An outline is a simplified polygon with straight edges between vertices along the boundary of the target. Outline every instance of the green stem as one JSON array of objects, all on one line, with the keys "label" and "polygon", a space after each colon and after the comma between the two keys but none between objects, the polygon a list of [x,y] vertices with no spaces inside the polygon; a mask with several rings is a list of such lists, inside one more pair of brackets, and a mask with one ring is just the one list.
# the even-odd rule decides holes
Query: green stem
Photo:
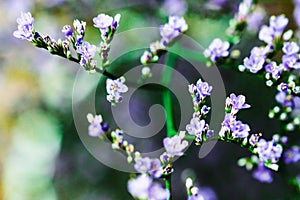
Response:
[{"label": "green stem", "polygon": [[171,184],[171,174],[169,174],[165,179],[165,184],[166,190],[168,190],[170,194],[169,198],[166,200],[172,200],[172,195],[171,194],[172,190],[171,187],[172,189]]},{"label": "green stem", "polygon": [[[170,91],[168,89],[163,91],[163,96],[162,94],[163,102],[166,111],[167,117],[166,121],[167,131],[167,136],[170,137],[171,137],[177,134],[176,130],[174,128],[173,120],[172,115],[173,117],[172,110],[172,100]],[[165,64],[169,67],[174,67],[176,63],[177,57],[176,55],[171,53],[167,53],[166,56],[165,60]],[[165,70],[164,70],[162,79],[161,81],[163,85],[168,86],[172,78],[172,70],[167,69]]]}]

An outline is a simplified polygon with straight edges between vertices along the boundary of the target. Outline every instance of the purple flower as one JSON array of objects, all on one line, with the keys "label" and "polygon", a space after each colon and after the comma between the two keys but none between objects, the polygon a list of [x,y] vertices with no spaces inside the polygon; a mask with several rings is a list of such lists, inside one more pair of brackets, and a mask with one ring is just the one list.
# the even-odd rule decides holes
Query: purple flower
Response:
[{"label": "purple flower", "polygon": [[[77,54],[78,52],[81,56],[81,59],[79,64],[85,68],[86,69],[93,70],[96,66],[96,61],[92,59],[94,57],[97,50],[97,47],[94,45],[92,45],[85,41],[85,42],[81,43],[83,44],[77,48]],[[91,72],[93,72],[92,70]],[[91,66],[91,69],[90,68]]]},{"label": "purple flower", "polygon": [[140,199],[159,200],[166,200],[169,196],[170,195],[168,191],[162,187],[159,183],[153,183],[153,180],[148,176],[144,174],[143,174],[133,179],[129,180],[127,186],[129,193],[134,197]]},{"label": "purple flower", "polygon": [[252,146],[256,146],[261,136],[261,134],[254,133],[256,134],[252,134],[249,139],[249,142]]},{"label": "purple flower", "polygon": [[106,84],[106,90],[108,94],[107,96],[107,100],[113,104],[121,102],[123,97],[122,98],[121,94],[126,92],[128,91],[128,87],[124,84],[125,82],[125,78],[123,77],[119,77],[121,78],[115,79],[117,80],[107,79]]},{"label": "purple flower", "polygon": [[77,19],[76,18],[73,22],[73,25],[77,33],[77,34],[82,35],[84,34],[86,25],[86,22],[82,21],[80,21]]},{"label": "purple flower", "polygon": [[203,132],[204,132],[206,128],[206,124],[205,120],[201,120],[198,118],[192,118],[190,122],[191,123],[186,126],[186,131],[187,129],[188,134],[196,136],[199,135],[201,136]]},{"label": "purple flower", "polygon": [[244,67],[250,70],[251,73],[256,73],[263,68],[263,67],[265,60],[263,57],[258,57],[250,56],[250,58],[246,57],[244,60]]},{"label": "purple flower", "polygon": [[18,18],[17,19],[18,26],[18,30],[13,32],[13,34],[16,38],[29,40],[30,41],[33,37],[34,29],[33,25],[34,21],[34,19],[31,14],[30,12],[25,13],[21,12],[21,16]]},{"label": "purple flower", "polygon": [[161,26],[160,27],[160,32],[161,38],[162,36],[161,43],[165,46],[167,46],[170,42],[172,40],[176,38],[180,35],[180,32],[172,27],[170,24],[166,24]]},{"label": "purple flower", "polygon": [[297,54],[292,54],[294,55],[283,55],[282,58],[282,63],[285,68],[285,69],[289,70],[290,69],[299,69],[300,67],[300,63],[296,61],[298,61],[298,59],[299,59]]},{"label": "purple flower", "polygon": [[166,150],[167,154],[174,157],[175,156],[182,156],[183,154],[184,149],[188,146],[188,143],[185,139],[184,141],[185,132],[180,132],[179,135],[176,135],[170,138],[164,138],[163,142],[165,150]]},{"label": "purple flower", "polygon": [[62,31],[65,35],[66,38],[70,38],[73,37],[73,31],[71,26],[69,25],[65,25],[62,30]]},{"label": "purple flower", "polygon": [[267,141],[261,138],[257,144],[257,148],[256,149],[258,154],[261,161],[265,162],[269,162],[274,163],[278,162],[278,161],[281,156],[283,149],[281,145],[279,144],[277,144],[273,141]]},{"label": "purple flower", "polygon": [[199,102],[204,100],[205,98],[206,97],[211,95],[212,87],[207,82],[203,82],[200,78],[195,85],[193,84],[189,85],[189,91],[193,98],[194,103],[195,102]]},{"label": "purple flower", "polygon": [[287,150],[284,155],[284,160],[286,164],[295,163],[299,161],[300,159],[300,150],[298,146],[293,146]]},{"label": "purple flower", "polygon": [[235,138],[244,138],[248,137],[250,129],[249,125],[245,124],[244,124],[240,121],[235,121],[235,123],[230,126],[230,129],[232,133],[232,136]]},{"label": "purple flower", "polygon": [[266,72],[272,76],[272,78],[277,79],[275,80],[279,79],[281,74],[283,70],[283,66],[281,65],[278,66],[276,63],[276,62],[273,61],[271,62],[265,66],[265,68]]},{"label": "purple flower", "polygon": [[216,62],[219,58],[223,57],[227,57],[229,54],[229,49],[230,45],[229,42],[225,41],[224,43],[221,39],[217,38],[215,39],[214,39],[207,49],[204,52],[204,56],[208,58],[208,57],[210,58],[212,62]]},{"label": "purple flower", "polygon": [[265,167],[263,163],[261,161],[258,165],[258,168],[254,171],[252,175],[253,175],[253,179],[254,178],[260,181],[260,182],[267,183],[271,183],[273,181],[272,172],[272,171]]},{"label": "purple flower", "polygon": [[282,47],[283,52],[287,55],[291,55],[296,54],[299,52],[299,45],[298,47],[297,43],[293,42],[284,42],[283,49]]},{"label": "purple flower", "polygon": [[286,92],[279,92],[275,97],[276,101],[282,105],[282,106],[287,107],[292,107],[293,109],[294,105],[294,99],[292,95],[287,95]]},{"label": "purple flower", "polygon": [[98,137],[104,133],[104,132],[108,130],[108,125],[103,123],[103,120],[101,115],[99,115],[93,116],[93,115],[89,113],[87,116],[88,121],[90,124],[88,128],[88,134],[93,137]]},{"label": "purple flower", "polygon": [[137,172],[142,173],[146,173],[146,172],[150,173],[153,177],[158,178],[161,176],[163,171],[162,166],[160,160],[156,158],[155,159],[151,159],[148,157],[144,157],[146,158],[139,158],[135,160],[135,163],[134,168],[135,168]]},{"label": "purple flower", "polygon": [[185,32],[188,28],[188,26],[184,18],[183,17],[173,16],[169,16],[168,24],[175,30],[179,31],[181,33]]},{"label": "purple flower", "polygon": [[98,16],[93,18],[94,25],[95,27],[105,31],[107,31],[105,30],[111,26],[113,21],[113,17],[112,17],[108,15],[103,14],[99,14]]},{"label": "purple flower", "polygon": [[275,36],[275,33],[273,28],[265,25],[263,25],[260,30],[259,33],[259,38],[262,42],[263,41],[268,44],[272,44],[274,40]]},{"label": "purple flower", "polygon": [[274,29],[276,36],[282,35],[281,34],[284,30],[286,27],[288,23],[288,17],[287,19],[284,15],[281,15],[277,16],[271,16],[270,19],[270,27],[271,27]]},{"label": "purple flower", "polygon": [[230,93],[230,97],[227,97],[226,102],[226,107],[231,107],[231,114],[234,115],[240,110],[243,109],[250,108],[250,105],[248,104],[246,104],[246,99],[244,95],[240,95],[236,96],[233,92],[231,95]]}]

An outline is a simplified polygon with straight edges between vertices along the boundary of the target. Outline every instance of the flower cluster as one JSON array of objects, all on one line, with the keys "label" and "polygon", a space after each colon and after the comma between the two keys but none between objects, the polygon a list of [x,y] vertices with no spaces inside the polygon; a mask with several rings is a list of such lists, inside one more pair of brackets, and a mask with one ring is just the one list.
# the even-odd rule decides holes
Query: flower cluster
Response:
[{"label": "flower cluster", "polygon": [[[176,156],[182,156],[186,147],[188,146],[188,143],[185,139],[184,141],[185,133],[186,132],[182,131],[178,134],[180,135],[174,135],[174,136],[170,138],[168,137],[164,138],[163,143],[164,147],[166,151],[162,156],[163,160],[165,161]],[[166,159],[167,158],[169,159]]]},{"label": "flower cluster", "polygon": [[169,198],[170,194],[166,189],[164,189],[160,183],[153,182],[153,178],[152,180],[148,175],[142,174],[133,179],[129,180],[128,184],[127,186],[128,190],[133,197],[140,199],[159,200],[165,200]]},{"label": "flower cluster", "polygon": [[274,141],[273,140],[269,141],[267,141],[264,139],[260,139],[258,143],[257,142],[257,146],[256,150],[259,156],[260,160],[266,163],[272,163],[270,164],[277,163],[279,159],[281,156],[283,150],[282,145],[278,144]]},{"label": "flower cluster", "polygon": [[98,50],[96,46],[94,45],[92,45],[88,42],[84,41],[80,46],[79,45],[76,51],[82,56],[80,56],[80,60],[79,64],[82,66],[91,73],[95,73],[96,72],[95,69],[97,64],[96,60],[93,59],[95,55]]},{"label": "flower cluster", "polygon": [[14,36],[20,39],[25,39],[31,41],[33,37],[34,33],[34,29],[33,22],[34,24],[34,19],[31,14],[30,12],[24,13],[22,12],[20,17],[18,18],[17,19],[18,26],[18,30],[13,33]]},{"label": "flower cluster", "polygon": [[106,90],[108,94],[107,96],[107,100],[113,104],[111,105],[114,105],[121,102],[123,97],[122,98],[122,93],[124,93],[128,91],[128,87],[124,84],[125,82],[125,78],[123,77],[119,77],[121,78],[115,79],[117,80],[107,79],[106,84]]},{"label": "flower cluster", "polygon": [[229,54],[229,49],[230,45],[229,42],[225,41],[223,42],[221,39],[217,38],[213,40],[207,49],[203,50],[205,51],[203,52],[205,57],[210,58],[212,62],[216,62],[219,58],[223,57],[227,57]]},{"label": "flower cluster", "polygon": [[150,44],[150,51],[146,50],[143,54],[140,59],[140,62],[145,66],[142,70],[142,78],[146,78],[152,76],[150,67],[146,64],[157,62],[159,57],[160,52],[167,50],[167,48],[173,44],[176,39],[180,37],[183,33],[187,31],[188,27],[187,23],[183,17],[175,16],[169,16],[168,23],[165,24],[160,26],[160,31],[161,39],[154,42]]},{"label": "flower cluster", "polygon": [[147,173],[155,178],[158,178],[162,176],[163,170],[161,162],[158,158],[150,159],[152,158],[146,157],[142,158],[142,157],[136,155],[134,168],[135,168],[136,171],[140,173]]},{"label": "flower cluster", "polygon": [[211,95],[212,87],[208,83],[203,81],[199,79],[196,84],[190,84],[189,87],[189,92],[191,95],[193,100],[194,110],[193,117],[190,122],[186,127],[186,129],[189,135],[195,136],[196,138],[195,137],[196,144],[200,145],[200,144],[213,135],[213,130],[210,130],[208,125],[204,119],[209,112],[210,111],[210,107],[208,107],[205,103],[205,99],[209,96]]},{"label": "flower cluster", "polygon": [[271,183],[273,180],[272,171],[265,166],[263,162],[259,162],[258,166],[256,170],[254,170],[252,175],[253,177],[254,178],[263,183]]},{"label": "flower cluster", "polygon": [[284,54],[282,57],[282,64],[286,70],[295,69],[299,69],[300,67],[299,57],[298,53],[299,51],[299,47],[297,43],[295,42],[284,42],[283,47],[282,49]]}]

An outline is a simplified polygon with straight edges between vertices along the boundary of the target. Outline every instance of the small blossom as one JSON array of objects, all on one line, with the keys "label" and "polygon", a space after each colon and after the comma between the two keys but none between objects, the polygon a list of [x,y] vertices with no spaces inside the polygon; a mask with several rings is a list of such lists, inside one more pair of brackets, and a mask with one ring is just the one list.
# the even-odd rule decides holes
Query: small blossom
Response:
[{"label": "small blossom", "polygon": [[159,200],[166,200],[169,196],[170,195],[168,191],[162,187],[159,183],[153,183],[153,180],[148,176],[144,174],[140,175],[137,178],[129,180],[128,183],[127,187],[130,194],[134,197],[140,199]]},{"label": "small blossom", "polygon": [[260,30],[259,33],[259,38],[262,42],[263,41],[268,44],[272,44],[274,40],[275,36],[274,29],[271,27],[264,25],[263,25]]},{"label": "small blossom", "polygon": [[70,38],[73,37],[73,30],[71,26],[69,25],[65,25],[62,30],[62,31],[65,35],[66,38]]},{"label": "small blossom", "polygon": [[96,65],[95,61],[93,61],[93,56],[94,58],[96,51],[97,53],[97,47],[94,45],[92,45],[85,41],[85,42],[81,43],[83,44],[77,48],[77,53],[81,54],[81,56],[80,65],[86,68],[90,65],[92,66],[92,69],[94,69]]},{"label": "small blossom", "polygon": [[151,62],[152,58],[152,53],[148,51],[144,51],[144,52],[140,59],[140,62],[144,65]]},{"label": "small blossom", "polygon": [[277,144],[273,141],[267,141],[261,138],[257,144],[257,149],[256,147],[260,160],[264,162],[269,162],[274,163],[278,162],[278,161],[281,156],[283,149],[281,145],[279,144]]},{"label": "small blossom", "polygon": [[250,145],[255,146],[256,146],[261,136],[261,134],[260,134],[254,133],[256,134],[252,134],[249,139],[249,141]]},{"label": "small blossom", "polygon": [[271,183],[273,180],[272,174],[271,170],[270,170],[264,166],[265,165],[261,162],[260,162],[257,169],[253,172],[253,177],[263,183]]},{"label": "small blossom", "polygon": [[226,106],[230,106],[231,108],[231,114],[235,115],[239,110],[243,109],[250,108],[250,105],[248,104],[246,104],[246,99],[244,95],[240,95],[236,96],[233,92],[231,95],[230,93],[230,97],[227,97],[226,102]]},{"label": "small blossom", "polygon": [[86,24],[86,22],[82,21],[78,21],[80,20],[76,19],[73,21],[73,25],[77,33],[77,34],[82,35],[84,35]]},{"label": "small blossom", "polygon": [[168,24],[175,30],[179,31],[181,33],[185,32],[186,30],[187,32],[188,26],[184,18],[183,17],[173,16],[169,16],[169,19]]},{"label": "small blossom", "polygon": [[188,146],[188,142],[185,140],[184,139],[185,132],[180,132],[180,134],[178,135],[176,135],[170,138],[164,138],[163,143],[167,153],[172,156],[182,156],[183,154],[184,149]]},{"label": "small blossom", "polygon": [[87,118],[90,124],[88,128],[88,134],[93,137],[97,137],[101,135],[106,131],[108,130],[108,125],[104,123],[103,122],[102,116],[100,115],[93,116],[93,115],[89,113],[87,116]]},{"label": "small blossom", "polygon": [[135,160],[135,163],[134,168],[135,168],[137,172],[142,173],[146,173],[147,171],[151,175],[156,178],[160,177],[162,174],[162,166],[160,160],[156,158],[155,159],[151,159],[148,157],[144,157],[146,158],[139,158]]},{"label": "small blossom", "polygon": [[293,146],[287,150],[284,155],[284,160],[286,164],[295,163],[299,161],[300,159],[300,150],[298,146]]},{"label": "small blossom", "polygon": [[291,55],[296,54],[299,52],[299,45],[298,47],[297,43],[293,42],[284,42],[283,49],[282,47],[283,52],[287,55]]},{"label": "small blossom", "polygon": [[284,30],[286,27],[288,23],[288,17],[287,19],[284,15],[281,15],[277,16],[271,16],[270,19],[270,27],[272,27],[275,31],[276,36],[282,35],[281,34]]},{"label": "small blossom", "polygon": [[189,85],[189,91],[193,98],[193,101],[197,103],[204,100],[206,97],[211,95],[212,87],[207,82],[203,82],[200,78],[195,85],[193,84]]},{"label": "small blossom", "polygon": [[161,43],[165,46],[167,46],[170,42],[172,40],[176,38],[180,35],[180,32],[172,27],[170,24],[165,24],[160,27],[160,32],[161,38],[162,36]]},{"label": "small blossom", "polygon": [[33,23],[34,23],[34,19],[31,14],[30,12],[25,13],[21,12],[21,16],[18,18],[17,19],[18,26],[18,30],[13,32],[13,35],[18,38],[21,39],[25,39],[30,41],[33,37],[34,32],[34,28]]},{"label": "small blossom", "polygon": [[251,73],[256,73],[262,69],[265,62],[265,59],[261,57],[256,58],[252,56],[251,55],[249,59],[247,56],[244,60],[244,66],[245,68],[250,70]]},{"label": "small blossom", "polygon": [[272,78],[276,80],[279,79],[281,74],[283,70],[283,66],[281,65],[277,65],[276,62],[273,61],[271,62],[265,66],[265,69],[267,73],[271,75]]},{"label": "small blossom", "polygon": [[211,59],[212,62],[216,62],[219,58],[223,57],[227,57],[229,54],[229,49],[230,45],[229,42],[225,41],[224,43],[221,39],[217,38],[215,39],[214,39],[207,49],[204,52],[204,56]]},{"label": "small blossom", "polygon": [[250,129],[249,125],[245,124],[244,124],[240,121],[236,121],[235,123],[231,125],[230,130],[231,128],[232,136],[235,138],[244,138],[248,137]]},{"label": "small blossom", "polygon": [[113,21],[113,17],[110,16],[105,14],[99,14],[97,17],[93,18],[94,25],[95,27],[105,31],[107,31],[105,30],[111,26]]},{"label": "small blossom", "polygon": [[119,77],[121,78],[115,79],[117,80],[107,79],[106,84],[106,89],[108,94],[107,96],[107,100],[113,104],[121,102],[123,97],[122,98],[121,94],[126,92],[128,91],[128,87],[124,84],[125,82],[125,78],[123,77]]},{"label": "small blossom", "polygon": [[201,120],[198,118],[192,118],[190,122],[191,123],[186,126],[186,131],[187,129],[188,134],[196,136],[199,135],[203,135],[201,134],[205,131],[206,125],[206,124],[205,120]]}]

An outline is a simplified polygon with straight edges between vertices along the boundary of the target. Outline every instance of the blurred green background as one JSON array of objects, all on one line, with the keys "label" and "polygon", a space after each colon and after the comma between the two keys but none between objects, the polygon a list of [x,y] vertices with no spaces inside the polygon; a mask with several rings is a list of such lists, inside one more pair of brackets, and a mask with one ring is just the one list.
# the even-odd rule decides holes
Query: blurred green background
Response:
[{"label": "blurred green background", "polygon": [[[132,29],[152,26],[156,27],[166,22],[168,14],[177,8],[170,7],[165,1],[151,0],[111,0],[107,1],[87,0],[74,1],[70,0],[1,0],[0,5],[0,37],[1,41],[0,52],[0,199],[9,200],[111,200],[132,199],[126,189],[128,174],[114,170],[102,164],[89,154],[82,144],[77,134],[73,121],[71,106],[73,85],[79,65],[51,55],[47,51],[35,48],[28,41],[21,41],[13,37],[12,33],[17,27],[16,19],[22,11],[30,11],[35,18],[35,28],[41,33],[46,33],[55,38],[64,37],[60,29],[66,24],[72,24],[73,20],[77,18],[87,22],[86,40],[98,45],[100,38],[99,31],[92,27],[92,18],[102,12],[112,15],[118,13],[122,14],[121,22],[118,32]],[[181,158],[176,162],[173,180],[174,191],[174,199],[185,199],[185,192],[184,183],[181,178],[183,169],[188,168],[193,170],[200,186],[208,186],[212,188],[220,199],[286,199],[289,192],[285,179],[285,175],[275,174],[273,184],[263,184],[253,179],[250,172],[236,166],[236,160],[250,153],[234,145],[218,143],[211,153],[205,159],[197,159],[198,147],[192,146],[188,151],[189,156]],[[279,126],[277,122],[267,118],[268,110],[275,104],[274,97],[276,90],[267,88],[263,81],[252,76],[220,68],[223,77],[227,92],[243,93],[247,96],[248,102],[252,105],[252,109],[242,112],[240,118],[248,122],[254,132],[264,132],[265,137],[269,139]],[[216,10],[208,6],[208,1],[194,0],[186,0],[187,11],[185,17],[189,26],[188,35],[195,39],[206,48],[214,37],[226,38],[225,31],[239,1],[227,1],[222,8]],[[292,1],[266,1],[259,1],[268,15],[285,13],[291,20],[290,28],[295,26],[292,17],[293,6]],[[139,119],[141,123],[146,123],[148,118],[144,117],[148,111],[143,111],[143,103],[151,105],[157,99],[154,93],[150,93],[151,99],[146,92],[142,90],[137,98],[144,100],[136,105],[138,111],[132,114],[134,119]],[[254,32],[247,32],[237,48],[245,49],[241,54],[246,57],[254,45],[259,44]],[[118,64],[127,67],[137,65],[142,51],[119,58]],[[97,93],[99,111],[106,110],[110,106],[105,100],[104,91]],[[161,146],[161,139],[156,141],[151,141],[151,145]],[[111,122],[109,113],[105,113],[104,117]],[[183,67],[184,62],[179,62],[176,67]],[[199,77],[191,76],[194,81]],[[297,169],[291,169],[292,174]],[[128,42],[135,42],[128,38]],[[163,129],[160,134],[165,134]]]}]

